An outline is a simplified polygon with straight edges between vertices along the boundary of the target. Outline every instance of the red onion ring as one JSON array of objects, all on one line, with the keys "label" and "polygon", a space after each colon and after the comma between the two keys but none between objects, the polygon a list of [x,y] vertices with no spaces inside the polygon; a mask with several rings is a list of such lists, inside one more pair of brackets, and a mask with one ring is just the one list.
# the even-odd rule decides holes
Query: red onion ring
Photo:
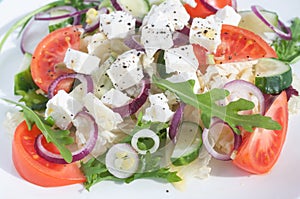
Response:
[{"label": "red onion ring", "polygon": [[28,52],[32,54],[30,51],[31,50],[26,49],[26,45],[25,45],[29,32],[29,30],[33,22],[32,20],[30,21],[29,21],[23,32],[21,39],[20,46],[21,51],[24,55],[27,51]]},{"label": "red onion ring", "polygon": [[143,47],[139,41],[140,39],[140,35],[130,35],[124,39],[124,44],[129,47],[129,48],[138,50],[143,51],[145,51],[144,47]]},{"label": "red onion ring", "polygon": [[[292,35],[291,30],[289,27],[285,26],[283,22],[278,19],[278,24],[279,28],[272,25],[263,15],[263,14],[259,11],[264,9],[262,7],[257,5],[252,5],[251,8],[255,15],[264,23],[270,28],[280,37],[286,40],[290,40],[292,39]],[[280,30],[281,29],[283,30]],[[285,31],[287,32],[284,32]]]},{"label": "red onion ring", "polygon": [[[241,144],[242,140],[242,136],[237,134],[230,128],[231,127],[223,122],[214,122],[209,129],[206,128],[204,129],[202,134],[203,144],[210,155],[216,159],[226,161],[233,159],[231,157],[232,153],[238,149]],[[209,141],[209,133],[214,130],[216,130],[217,125],[221,125],[219,124],[223,125],[223,129],[225,128],[230,129],[231,133],[233,133],[234,137],[234,144],[233,148],[231,152],[227,154],[224,154],[217,152]],[[219,133],[218,131],[217,133]]]},{"label": "red onion ring", "polygon": [[175,31],[172,36],[174,46],[173,44],[173,47],[177,47],[189,44],[189,36],[186,35],[178,31]]},{"label": "red onion ring", "polygon": [[231,6],[236,12],[237,10],[237,1],[235,0],[231,0]]},{"label": "red onion ring", "polygon": [[184,103],[180,103],[179,106],[175,112],[172,118],[169,129],[169,135],[170,139],[174,142],[172,143],[176,143],[176,136],[178,132],[178,129],[180,125],[180,123],[182,119],[185,105]]},{"label": "red onion ring", "polygon": [[[80,149],[77,150],[72,152],[72,162],[78,161],[82,159],[88,155],[93,149],[96,144],[96,142],[98,138],[98,126],[93,117],[89,113],[82,111],[77,114],[76,117],[82,117],[86,119],[90,122],[92,127],[93,127],[89,133],[89,138],[86,143],[85,146]],[[67,163],[61,155],[53,153],[45,148],[42,143],[42,140],[43,134],[40,134],[36,139],[35,144],[35,148],[37,152],[38,155],[50,162],[52,162],[58,164],[65,164]]]},{"label": "red onion ring", "polygon": [[207,2],[207,0],[199,0],[202,5],[210,11],[212,12],[216,12],[220,9]]},{"label": "red onion ring", "polygon": [[86,82],[87,88],[87,93],[92,92],[94,91],[94,87],[92,77],[89,75],[76,73],[72,73],[70,74],[66,74],[62,75],[57,78],[49,85],[48,90],[48,98],[51,99],[54,95],[55,89],[60,81],[61,81],[65,79],[72,78],[77,79],[81,82]]},{"label": "red onion ring", "polygon": [[120,5],[117,1],[118,0],[111,0],[111,2],[112,6],[116,9],[115,10],[119,11],[123,11],[122,7]]},{"label": "red onion ring", "polygon": [[49,12],[57,10],[66,10],[71,12],[68,14],[61,15],[59,16],[49,17],[41,16],[45,13],[40,13],[36,15],[35,15],[34,19],[37,20],[45,20],[47,21],[60,19],[69,18],[73,17],[74,18],[73,25],[77,25],[80,24],[80,18],[82,14],[86,13],[89,9],[86,9],[78,11],[77,9],[71,6],[59,6],[61,7],[56,7],[49,10],[46,12]]},{"label": "red onion ring", "polygon": [[[238,93],[237,97],[241,93],[247,93],[252,94],[258,99],[260,114],[264,115],[265,111],[265,101],[263,93],[257,87],[251,83],[243,80],[233,80],[233,81],[226,83],[223,88],[227,90],[231,93]],[[230,93],[229,97],[230,99],[230,95],[231,95]]]},{"label": "red onion ring", "polygon": [[148,97],[149,93],[150,86],[150,82],[149,77],[147,77],[142,80],[142,86],[140,94],[134,99],[132,100],[128,103],[122,106],[118,107],[112,108],[113,111],[119,113],[123,119],[124,118],[127,117],[137,112],[140,108],[146,101]]}]

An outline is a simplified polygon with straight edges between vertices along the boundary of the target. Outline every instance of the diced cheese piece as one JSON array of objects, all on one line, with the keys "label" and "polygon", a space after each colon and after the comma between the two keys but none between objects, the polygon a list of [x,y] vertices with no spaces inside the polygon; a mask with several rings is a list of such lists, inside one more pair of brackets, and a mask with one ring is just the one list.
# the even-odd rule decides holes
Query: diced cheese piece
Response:
[{"label": "diced cheese piece", "polygon": [[105,33],[109,39],[117,38],[121,38],[123,39],[127,37],[129,35],[134,34],[135,30],[135,26],[136,20],[132,15],[123,11],[116,11],[108,14],[100,14],[100,24],[99,29]]},{"label": "diced cheese piece", "polygon": [[218,46],[221,42],[221,27],[222,23],[218,20],[216,20],[212,15],[204,19],[200,18],[194,18],[190,29],[190,43],[193,44],[198,44],[204,47],[210,52],[215,52]]},{"label": "diced cheese piece", "polygon": [[225,7],[218,10],[215,15],[215,18],[219,20],[224,24],[235,25],[233,26],[238,26],[239,23],[241,19],[241,16],[235,11],[233,7],[227,5]]},{"label": "diced cheese piece", "polygon": [[119,107],[128,103],[131,98],[129,97],[124,93],[117,89],[112,88],[106,93],[102,96],[101,101],[105,104],[112,107]]},{"label": "diced cheese piece", "polygon": [[133,50],[128,51],[120,55],[107,71],[107,73],[111,80],[115,88],[122,90],[121,91],[126,89],[139,83],[140,81],[144,76],[142,66],[140,59],[143,53],[137,51],[137,50],[133,49]]},{"label": "diced cheese piece", "polygon": [[160,93],[158,94],[150,95],[149,98],[150,103],[150,107],[146,108],[145,113],[145,114],[143,117],[143,119],[147,121],[158,122],[166,122],[170,120],[174,113],[174,112],[171,111],[168,104],[168,100],[166,96],[162,93]]},{"label": "diced cheese piece", "polygon": [[171,31],[183,29],[185,25],[187,25],[190,18],[190,16],[180,1],[181,0],[167,0],[156,6],[154,5],[149,12],[145,17],[143,21],[143,25],[149,25],[156,28],[162,28],[166,27],[171,29]]},{"label": "diced cheese piece", "polygon": [[199,93],[200,87],[200,85],[196,72],[193,73],[189,72],[183,72],[178,74],[177,74],[170,76],[172,77],[167,78],[167,80],[173,83],[176,83],[185,82],[189,80],[194,80],[195,82],[193,90],[194,90],[194,93]]},{"label": "diced cheese piece", "polygon": [[67,68],[71,69],[78,73],[86,74],[90,74],[99,67],[100,61],[100,60],[98,57],[90,55],[81,51],[76,50],[69,48],[68,49],[65,54],[64,63],[65,63]]},{"label": "diced cheese piece", "polygon": [[186,45],[177,48],[173,48],[166,50],[164,55],[166,67],[166,71],[167,73],[176,72],[186,72],[195,73],[198,68],[199,63],[194,53],[193,46],[191,45]]},{"label": "diced cheese piece", "polygon": [[98,125],[100,130],[105,130],[110,131],[117,128],[118,123],[119,124],[123,121],[120,115],[120,114],[114,112],[109,108],[102,103],[102,101],[93,94],[92,93],[88,93],[84,98],[84,105],[92,116],[95,118],[96,122]]},{"label": "diced cheese piece", "polygon": [[97,33],[91,36],[91,38],[87,46],[88,53],[92,55],[94,55],[94,51],[107,40],[107,39],[106,35],[102,32],[98,33]]},{"label": "diced cheese piece", "polygon": [[81,111],[83,107],[83,105],[78,101],[70,95],[63,90],[59,90],[57,94],[47,102],[45,113],[45,117],[49,117],[50,116],[54,119],[55,123],[59,128],[63,129],[67,129],[73,120],[77,113]]},{"label": "diced cheese piece", "polygon": [[147,25],[142,28],[141,37],[141,44],[145,47],[146,53],[151,58],[158,49],[162,49],[165,50],[170,48],[173,46],[173,42],[172,33],[168,27],[158,28],[160,29],[150,26],[152,25]]}]

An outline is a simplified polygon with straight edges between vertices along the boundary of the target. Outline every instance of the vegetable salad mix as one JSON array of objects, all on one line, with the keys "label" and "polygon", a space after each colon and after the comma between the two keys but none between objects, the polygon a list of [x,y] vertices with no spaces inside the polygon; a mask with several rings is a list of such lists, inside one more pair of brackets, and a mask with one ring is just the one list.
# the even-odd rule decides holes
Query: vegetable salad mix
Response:
[{"label": "vegetable salad mix", "polygon": [[[291,65],[297,61],[300,55],[299,36],[300,18],[294,18],[288,26],[284,24],[277,13],[255,5],[247,10],[239,11],[234,0],[217,0],[209,3],[205,1],[154,0],[119,0],[87,1],[59,0],[39,8],[17,22],[4,36],[0,44],[0,50],[11,33],[21,27],[21,50],[24,54],[23,68],[15,75],[14,94],[20,97],[18,102],[3,98],[3,100],[18,107],[20,111],[14,114],[9,122],[18,120],[14,134],[12,148],[13,163],[19,174],[29,182],[46,187],[83,183],[86,189],[101,181],[108,180],[127,183],[143,178],[157,179],[175,184],[190,177],[207,178],[212,169],[209,163],[212,158],[222,161],[230,161],[238,168],[253,174],[263,174],[269,172],[276,163],[284,144],[288,126],[288,110],[295,112],[298,99],[298,88],[293,87],[294,83]],[[47,33],[33,48],[29,39],[34,24],[44,21]]]}]

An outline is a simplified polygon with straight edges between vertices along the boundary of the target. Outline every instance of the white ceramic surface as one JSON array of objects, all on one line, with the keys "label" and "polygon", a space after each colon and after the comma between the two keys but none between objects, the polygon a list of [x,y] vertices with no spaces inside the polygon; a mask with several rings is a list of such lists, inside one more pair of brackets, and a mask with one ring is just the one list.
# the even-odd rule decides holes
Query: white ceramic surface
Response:
[{"label": "white ceramic surface", "polygon": [[[88,192],[81,185],[77,185],[55,188],[44,188],[33,185],[23,180],[17,173],[12,163],[11,154],[11,135],[8,135],[3,127],[3,123],[6,112],[14,109],[0,104],[0,198],[4,199],[17,198],[29,198],[33,199],[40,198],[46,199],[61,198],[83,199],[96,198],[123,198],[164,199],[170,198],[175,199],[183,198],[192,199],[200,198],[211,199],[220,198],[224,199],[235,198],[240,198],[249,199],[253,198],[274,199],[293,199],[300,198],[300,151],[299,147],[300,135],[299,131],[300,127],[300,115],[290,115],[288,135],[281,155],[277,163],[270,174],[263,175],[250,175],[236,168],[229,162],[224,162],[212,161],[212,165],[213,169],[212,174],[208,179],[202,180],[195,179],[187,183],[185,192],[177,191],[171,184],[164,184],[150,180],[139,180],[127,185],[110,182],[99,183]],[[15,40],[17,34],[13,34],[9,39],[0,55],[0,95],[13,98],[13,76],[21,62],[22,55],[19,49],[19,40]],[[47,0],[28,0],[24,1],[16,0],[2,0],[0,3],[0,38],[15,20],[21,17],[26,13],[51,1]],[[292,18],[300,15],[300,5],[299,0],[238,0],[238,10],[249,9],[251,5],[258,4],[270,10],[278,12],[280,17],[283,21],[287,21]],[[294,66],[294,70],[300,77],[300,62]]]}]

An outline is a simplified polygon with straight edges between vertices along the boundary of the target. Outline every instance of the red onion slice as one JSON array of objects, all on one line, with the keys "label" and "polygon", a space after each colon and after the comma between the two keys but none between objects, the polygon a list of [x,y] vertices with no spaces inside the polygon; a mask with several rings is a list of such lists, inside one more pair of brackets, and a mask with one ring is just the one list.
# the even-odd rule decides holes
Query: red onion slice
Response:
[{"label": "red onion slice", "polygon": [[177,31],[175,31],[172,36],[174,45],[173,47],[177,47],[189,44],[189,36],[187,36],[187,35]]},{"label": "red onion slice", "polygon": [[[50,9],[46,12],[40,13],[36,15],[35,15],[34,19],[37,20],[44,20],[48,21],[67,18],[73,17],[73,25],[77,25],[80,24],[80,15],[88,11],[88,9],[80,11],[79,11],[75,8],[72,6],[61,6]],[[44,17],[45,13],[49,13],[53,11],[57,11],[59,10],[63,10],[71,12],[69,14],[65,14],[57,16],[50,17],[46,16],[45,15]]]},{"label": "red onion slice", "polygon": [[237,10],[237,1],[235,0],[231,0],[231,6],[236,12]]},{"label": "red onion slice", "polygon": [[207,0],[199,0],[202,5],[204,5],[204,7],[206,7],[209,11],[214,12],[216,12],[220,9],[207,2]]},{"label": "red onion slice", "polygon": [[[90,26],[88,25],[85,26],[84,29],[86,33],[92,32],[98,29],[100,24],[100,20],[98,20],[98,22]],[[98,14],[105,14],[109,13],[109,11],[106,7],[102,7],[98,12],[100,13]]]},{"label": "red onion slice", "polygon": [[146,101],[148,97],[149,93],[150,85],[150,81],[148,77],[147,77],[142,80],[142,86],[140,94],[134,99],[132,100],[128,103],[122,106],[118,107],[112,108],[113,111],[119,113],[123,119],[124,118],[127,117],[137,112]]},{"label": "red onion slice", "polygon": [[[242,140],[242,139],[241,135],[238,135],[230,128],[231,127],[223,122],[214,122],[209,129],[206,128],[204,129],[202,134],[203,144],[210,155],[215,158],[219,160],[227,161],[232,159],[231,157],[232,153],[238,149],[241,144]],[[214,144],[212,144],[209,140],[209,134],[215,134],[210,136],[218,135],[216,136],[218,136],[225,130],[230,131],[230,133],[232,133],[234,137],[234,141],[233,148],[231,152],[227,154],[220,153],[214,149]]]},{"label": "red onion slice", "polygon": [[169,129],[169,136],[171,140],[175,143],[176,143],[176,136],[178,132],[179,127],[182,119],[185,105],[184,103],[180,103],[179,106],[175,112],[172,118]]},{"label": "red onion slice", "polygon": [[251,8],[255,15],[264,23],[270,28],[280,37],[286,40],[291,40],[292,38],[292,34],[290,28],[284,25],[284,23],[278,19],[278,24],[279,28],[272,25],[263,15],[260,11],[261,10],[265,10],[260,6],[256,5],[252,5]]},{"label": "red onion slice", "polygon": [[[98,126],[94,118],[89,113],[82,111],[77,114],[76,118],[80,117],[81,118],[85,119],[89,122],[90,122],[92,127],[89,133],[89,138],[86,143],[84,147],[73,152],[72,153],[72,162],[78,161],[81,160],[89,154],[93,149],[96,144],[96,142],[98,138]],[[64,159],[60,154],[56,154],[48,150],[43,146],[42,141],[43,134],[40,134],[36,139],[35,144],[35,148],[37,152],[38,155],[50,162],[52,162],[58,164],[65,164],[67,163]]]},{"label": "red onion slice", "polygon": [[228,95],[229,101],[235,100],[233,99],[236,98],[243,98],[248,100],[252,100],[250,99],[251,95],[252,95],[256,97],[258,101],[258,103],[257,105],[259,109],[259,113],[263,115],[265,112],[265,101],[263,93],[253,84],[249,82],[242,80],[233,80],[233,81],[226,83],[223,88],[229,91],[230,93],[229,97]]},{"label": "red onion slice", "polygon": [[111,0],[111,2],[112,6],[116,9],[114,10],[121,11],[123,10],[119,3],[118,4],[117,0]]},{"label": "red onion slice", "polygon": [[75,73],[71,73],[73,74],[68,74],[62,75],[57,78],[52,82],[48,88],[48,98],[51,99],[54,95],[55,89],[60,81],[71,78],[77,79],[81,82],[85,82],[87,86],[87,93],[92,92],[93,92],[94,88],[92,77],[90,75]]},{"label": "red onion slice", "polygon": [[124,44],[129,47],[129,48],[138,50],[142,51],[146,51],[145,50],[141,43],[140,42],[140,35],[130,35],[124,39]]}]

